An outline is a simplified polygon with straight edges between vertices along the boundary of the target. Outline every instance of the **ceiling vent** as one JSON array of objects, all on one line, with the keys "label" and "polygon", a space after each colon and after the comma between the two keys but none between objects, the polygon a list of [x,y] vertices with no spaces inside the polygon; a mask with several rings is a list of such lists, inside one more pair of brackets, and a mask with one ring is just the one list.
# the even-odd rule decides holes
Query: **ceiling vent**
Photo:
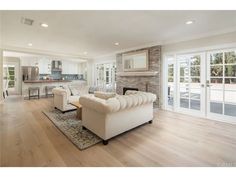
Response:
[{"label": "ceiling vent", "polygon": [[21,19],[21,23],[27,25],[32,26],[34,21],[34,20],[27,18],[22,17]]}]

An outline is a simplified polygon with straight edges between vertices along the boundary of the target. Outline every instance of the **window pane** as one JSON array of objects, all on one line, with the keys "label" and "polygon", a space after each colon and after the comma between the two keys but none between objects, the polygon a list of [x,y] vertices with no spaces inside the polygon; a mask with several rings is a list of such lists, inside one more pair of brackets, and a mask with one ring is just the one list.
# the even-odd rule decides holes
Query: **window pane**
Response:
[{"label": "window pane", "polygon": [[200,76],[200,67],[191,67],[191,76]]},{"label": "window pane", "polygon": [[181,59],[180,63],[180,67],[188,67],[189,65],[188,59]]},{"label": "window pane", "polygon": [[234,104],[226,104],[224,105],[225,107],[225,112],[224,110],[225,113],[224,114],[229,116],[233,116],[236,117],[236,105]]},{"label": "window pane", "polygon": [[234,64],[235,63],[236,65],[236,56],[234,51],[230,52],[225,52],[225,62],[226,64],[230,63],[231,65],[231,63]]},{"label": "window pane", "polygon": [[232,103],[236,104],[236,88],[235,91],[231,91],[225,90],[225,103]]},{"label": "window pane", "polygon": [[226,78],[225,80],[225,84],[236,84],[236,78]]},{"label": "window pane", "polygon": [[180,67],[180,76],[188,76],[189,74],[189,69],[186,67]]},{"label": "window pane", "polygon": [[229,76],[236,77],[236,65],[225,65],[225,76]]},{"label": "window pane", "polygon": [[168,97],[168,105],[173,106],[173,97]]},{"label": "window pane", "polygon": [[200,83],[200,78],[191,77],[191,81],[189,82],[194,83]]},{"label": "window pane", "polygon": [[180,88],[180,97],[183,98],[189,98],[189,89],[187,88]]},{"label": "window pane", "polygon": [[189,82],[189,78],[187,77],[180,77],[180,82],[183,83],[188,83]]},{"label": "window pane", "polygon": [[173,77],[169,77],[168,80],[168,82],[174,82],[174,81]]},{"label": "window pane", "polygon": [[211,83],[215,83],[218,84],[216,83],[222,84],[223,79],[221,78],[211,78],[210,81]]},{"label": "window pane", "polygon": [[201,90],[199,89],[191,89],[190,96],[192,99],[199,99],[200,101],[200,94]]},{"label": "window pane", "polygon": [[180,98],[180,107],[187,108],[189,108],[189,99],[186,99]]},{"label": "window pane", "polygon": [[9,76],[9,80],[15,81],[13,80],[15,79],[14,75],[13,76]]},{"label": "window pane", "polygon": [[197,56],[193,56],[190,61],[191,65],[200,65],[200,55],[195,55]]},{"label": "window pane", "polygon": [[190,100],[190,108],[196,110],[200,110],[200,100]]},{"label": "window pane", "polygon": [[9,85],[8,86],[9,88],[13,88],[15,86],[15,82],[13,81],[9,81]]},{"label": "window pane", "polygon": [[213,101],[219,102],[223,102],[223,90],[212,90],[211,88],[210,93],[210,100]]},{"label": "window pane", "polygon": [[223,66],[211,66],[211,76],[216,77],[224,76],[223,75]]},{"label": "window pane", "polygon": [[210,63],[213,64],[222,64],[223,62],[222,63],[223,59],[223,53],[214,53],[216,54],[211,54],[210,57]]},{"label": "window pane", "polygon": [[223,114],[223,104],[221,103],[214,102],[210,102],[210,112],[219,114]]},{"label": "window pane", "polygon": [[168,67],[172,67],[173,69],[174,65],[175,64],[168,64]]},{"label": "window pane", "polygon": [[9,70],[9,75],[14,75],[14,70],[10,71]]},{"label": "window pane", "polygon": [[168,76],[173,76],[174,74],[173,73],[174,69],[172,68],[168,68]]}]

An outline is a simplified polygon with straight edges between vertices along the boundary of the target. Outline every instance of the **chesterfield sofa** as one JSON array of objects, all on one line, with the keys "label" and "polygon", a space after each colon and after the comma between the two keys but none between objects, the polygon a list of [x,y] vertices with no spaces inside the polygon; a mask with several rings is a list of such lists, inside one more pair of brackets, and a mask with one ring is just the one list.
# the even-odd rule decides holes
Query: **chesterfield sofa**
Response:
[{"label": "chesterfield sofa", "polygon": [[125,95],[117,95],[111,98],[107,99],[98,98],[93,94],[84,95],[80,97],[79,102],[83,106],[82,111],[82,125],[84,129],[87,129],[94,133],[98,136],[103,139],[103,144],[106,145],[108,144],[108,140],[115,136],[134,128],[140,125],[147,123],[152,123],[153,117],[153,102],[156,101],[156,95],[150,93],[138,91],[127,91]]}]

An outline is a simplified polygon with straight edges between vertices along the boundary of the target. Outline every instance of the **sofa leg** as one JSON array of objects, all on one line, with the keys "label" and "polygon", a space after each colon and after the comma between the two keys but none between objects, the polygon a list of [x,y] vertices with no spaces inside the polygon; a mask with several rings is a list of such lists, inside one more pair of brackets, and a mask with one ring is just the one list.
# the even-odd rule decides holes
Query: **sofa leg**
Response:
[{"label": "sofa leg", "polygon": [[103,140],[103,145],[107,145],[108,144],[108,140]]},{"label": "sofa leg", "polygon": [[82,127],[83,130],[87,130],[87,128],[83,126]]},{"label": "sofa leg", "polygon": [[152,124],[154,122],[151,120],[147,123]]}]

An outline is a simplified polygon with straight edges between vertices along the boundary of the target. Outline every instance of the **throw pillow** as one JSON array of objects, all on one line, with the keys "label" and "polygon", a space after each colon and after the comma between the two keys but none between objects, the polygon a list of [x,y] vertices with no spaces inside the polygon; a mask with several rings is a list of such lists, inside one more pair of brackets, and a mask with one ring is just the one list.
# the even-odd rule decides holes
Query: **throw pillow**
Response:
[{"label": "throw pillow", "polygon": [[71,92],[73,96],[77,96],[80,95],[79,91],[80,90],[75,87],[69,87]]},{"label": "throw pillow", "polygon": [[116,96],[116,93],[110,92],[95,91],[94,94],[94,96],[99,98],[107,100],[107,99],[112,98]]}]

